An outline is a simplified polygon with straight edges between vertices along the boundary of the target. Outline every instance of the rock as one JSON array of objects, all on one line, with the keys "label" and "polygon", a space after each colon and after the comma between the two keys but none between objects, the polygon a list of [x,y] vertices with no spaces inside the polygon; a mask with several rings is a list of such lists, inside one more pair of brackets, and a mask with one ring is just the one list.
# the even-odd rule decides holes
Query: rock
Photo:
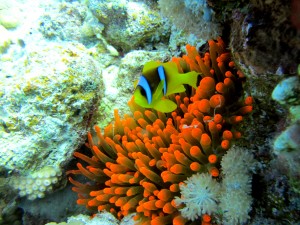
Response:
[{"label": "rock", "polygon": [[300,135],[299,137],[300,131],[300,126],[299,124],[295,124],[289,127],[277,137],[274,143],[274,152],[277,154],[279,154],[283,152],[295,151],[299,152],[300,148]]},{"label": "rock", "polygon": [[164,26],[163,21],[159,13],[158,9],[147,4],[142,1],[119,1],[111,0],[103,2],[100,2],[96,0],[90,0],[88,5],[94,16],[98,18],[99,22],[105,25],[103,35],[109,43],[111,43],[119,49],[126,52],[139,47],[145,47],[147,44],[153,46],[153,44],[161,42],[165,37],[168,32]]},{"label": "rock", "polygon": [[4,26],[6,28],[13,28],[17,27],[20,23],[21,17],[21,12],[19,7],[16,1],[14,1],[0,0],[0,24]]},{"label": "rock", "polygon": [[300,87],[300,81],[299,76],[294,76],[285,79],[278,83],[272,93],[272,98],[282,104],[287,104],[294,103],[298,101],[299,101]]},{"label": "rock", "polygon": [[11,39],[10,36],[9,31],[6,30],[6,28],[0,25],[0,34],[1,32],[0,41],[0,53],[1,53],[5,52],[7,48],[8,48],[11,43]]},{"label": "rock", "polygon": [[47,45],[28,48],[21,58],[12,58],[7,61],[0,61],[1,68],[0,75],[0,120],[1,124],[0,131],[0,167],[5,168],[8,173],[13,171],[25,175],[50,164],[57,168],[62,163],[70,159],[73,152],[85,140],[87,130],[91,124],[91,118],[102,90],[102,80],[97,66],[85,47],[80,44],[69,44],[61,45],[47,42]]}]

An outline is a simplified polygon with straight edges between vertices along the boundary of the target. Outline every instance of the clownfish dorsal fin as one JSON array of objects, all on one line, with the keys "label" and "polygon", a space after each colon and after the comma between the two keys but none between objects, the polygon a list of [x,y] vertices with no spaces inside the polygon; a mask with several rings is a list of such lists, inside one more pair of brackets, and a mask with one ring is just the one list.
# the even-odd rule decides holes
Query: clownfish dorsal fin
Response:
[{"label": "clownfish dorsal fin", "polygon": [[167,91],[167,87],[166,77],[165,73],[164,68],[162,65],[157,68],[157,69],[160,80],[161,81],[163,81],[164,79],[163,92],[165,97]]},{"label": "clownfish dorsal fin", "polygon": [[195,88],[197,88],[198,73],[194,71],[189,72],[185,73],[180,73],[176,64],[177,63],[171,62],[165,62],[167,63],[163,63],[164,71],[166,76],[168,88],[166,93],[166,97],[167,96],[171,94],[184,92],[186,90],[184,86],[186,84]]},{"label": "clownfish dorsal fin", "polygon": [[151,104],[152,100],[152,92],[149,84],[146,78],[142,75],[141,75],[138,83],[137,86],[139,86],[145,91],[148,104]]}]

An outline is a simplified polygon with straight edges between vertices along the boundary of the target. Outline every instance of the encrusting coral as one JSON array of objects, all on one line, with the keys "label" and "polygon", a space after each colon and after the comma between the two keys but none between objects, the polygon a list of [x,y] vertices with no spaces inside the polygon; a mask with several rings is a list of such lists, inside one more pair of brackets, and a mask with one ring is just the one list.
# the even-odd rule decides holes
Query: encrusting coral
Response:
[{"label": "encrusting coral", "polygon": [[57,168],[50,166],[46,166],[41,169],[27,176],[17,177],[12,177],[9,183],[11,187],[19,192],[20,197],[24,197],[25,196],[30,200],[34,200],[38,198],[43,198],[45,195],[45,193],[53,191],[53,189],[57,184],[61,178],[62,174],[60,170]]},{"label": "encrusting coral", "polygon": [[[83,175],[92,181],[84,184],[74,180],[70,175],[69,180],[74,185],[73,190],[78,193],[78,204],[86,205],[88,209],[106,210],[116,215],[120,218],[131,213],[136,213],[135,218],[138,224],[184,224],[189,222],[179,210],[185,206],[176,204],[175,197],[180,197],[180,184],[195,173],[209,173],[214,179],[219,176],[221,158],[230,147],[233,140],[241,137],[241,133],[234,128],[243,120],[243,116],[252,111],[252,98],[248,97],[244,100],[240,100],[242,93],[242,85],[244,77],[241,71],[237,70],[230,58],[230,53],[226,51],[223,41],[219,38],[215,43],[212,39],[209,43],[210,51],[201,56],[195,47],[187,45],[187,54],[181,58],[172,58],[176,64],[180,73],[195,71],[200,74],[200,82],[197,89],[187,87],[186,92],[171,95],[167,97],[177,103],[177,109],[171,113],[166,114],[152,109],[148,110],[136,105],[132,98],[128,104],[134,116],[125,115],[122,120],[115,109],[115,122],[107,126],[102,134],[101,128],[95,125],[95,133],[89,133],[87,146],[91,149],[92,158],[75,151],[74,156],[84,161],[87,167],[78,161],[77,165],[78,169],[69,171],[68,174]],[[210,224],[211,216],[201,213],[203,224]]]}]

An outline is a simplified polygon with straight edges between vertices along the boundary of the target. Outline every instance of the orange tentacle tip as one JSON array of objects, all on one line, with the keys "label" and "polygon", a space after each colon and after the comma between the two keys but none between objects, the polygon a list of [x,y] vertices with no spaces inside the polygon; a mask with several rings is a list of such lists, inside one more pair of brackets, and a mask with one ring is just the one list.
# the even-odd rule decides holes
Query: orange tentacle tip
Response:
[{"label": "orange tentacle tip", "polygon": [[198,103],[197,101],[198,110],[203,113],[208,113],[210,110],[210,104],[209,100],[205,99],[200,100]]},{"label": "orange tentacle tip", "polygon": [[211,77],[204,77],[200,82],[200,88],[204,91],[209,93],[213,93],[215,89],[215,80]]},{"label": "orange tentacle tip", "polygon": [[216,91],[222,94],[224,94],[226,92],[227,88],[224,84],[223,82],[220,82],[216,84]]},{"label": "orange tentacle tip", "polygon": [[219,175],[219,170],[217,168],[213,167],[212,167],[209,172],[210,172],[211,176],[214,177],[218,177]]},{"label": "orange tentacle tip", "polygon": [[202,216],[202,220],[205,222],[210,222],[211,220],[211,216],[207,215],[209,214],[205,214]]},{"label": "orange tentacle tip", "polygon": [[221,114],[215,114],[214,117],[214,122],[217,123],[221,123],[223,120],[223,118]]},{"label": "orange tentacle tip", "polygon": [[254,101],[253,97],[251,96],[247,96],[244,101],[245,105],[252,105]]},{"label": "orange tentacle tip", "polygon": [[209,155],[208,159],[209,163],[213,164],[216,163],[218,158],[217,155],[213,154],[212,154],[210,155]]},{"label": "orange tentacle tip", "polygon": [[217,94],[216,94],[212,96],[209,101],[211,107],[214,108],[219,108],[223,107],[225,103],[225,99],[223,95]]},{"label": "orange tentacle tip", "polygon": [[233,135],[235,139],[238,139],[242,137],[242,136],[241,132],[236,131],[232,133],[234,134]]},{"label": "orange tentacle tip", "polygon": [[185,225],[188,220],[184,218],[180,215],[176,216],[175,216],[173,220],[173,225]]},{"label": "orange tentacle tip", "polygon": [[201,166],[198,162],[194,162],[190,164],[190,169],[195,172],[196,172],[200,171],[201,167]]},{"label": "orange tentacle tip", "polygon": [[235,65],[234,61],[230,61],[228,65],[230,66],[228,67],[232,67],[231,68],[235,66]]},{"label": "orange tentacle tip", "polygon": [[230,144],[229,140],[222,140],[221,145],[222,149],[227,150],[230,148]]},{"label": "orange tentacle tip", "polygon": [[201,149],[197,146],[192,146],[190,149],[190,153],[193,157],[197,157],[196,158],[201,156]]},{"label": "orange tentacle tip", "polygon": [[252,112],[253,108],[253,106],[252,105],[248,105],[246,106],[245,106],[239,109],[239,113],[243,115],[247,114],[251,112]]},{"label": "orange tentacle tip", "polygon": [[233,135],[231,131],[227,130],[226,129],[223,133],[223,138],[227,140],[231,140],[233,137]]},{"label": "orange tentacle tip", "polygon": [[203,146],[210,146],[211,144],[211,139],[208,134],[205,133],[201,135],[200,144]]},{"label": "orange tentacle tip", "polygon": [[226,71],[225,73],[225,77],[229,78],[233,77],[233,73],[232,75],[231,71]]}]

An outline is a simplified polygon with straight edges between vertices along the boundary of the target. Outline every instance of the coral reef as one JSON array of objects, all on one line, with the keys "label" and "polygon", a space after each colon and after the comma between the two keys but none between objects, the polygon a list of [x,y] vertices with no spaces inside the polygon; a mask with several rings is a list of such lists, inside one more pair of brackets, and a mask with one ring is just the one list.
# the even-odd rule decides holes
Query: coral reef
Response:
[{"label": "coral reef", "polygon": [[139,47],[148,48],[148,46],[151,48],[163,41],[167,41],[168,27],[164,27],[164,23],[158,11],[157,7],[153,7],[145,1],[123,1],[110,0],[106,1],[90,0],[87,5],[93,14],[98,20],[101,23],[105,25],[103,32],[104,37],[121,51],[126,52]]},{"label": "coral reef", "polygon": [[288,105],[293,104],[291,105],[300,104],[300,100],[298,98],[300,94],[300,75],[296,76],[293,76],[285,79],[278,83],[274,89],[272,93],[272,99],[278,102],[283,105]]},{"label": "coral reef", "polygon": [[[98,224],[105,225],[115,225],[119,224],[119,223],[115,217],[109,213],[107,212],[97,213],[92,219],[90,216],[79,214],[81,215],[73,216],[68,218],[67,222],[63,222],[59,223],[51,222],[44,225],[100,225]],[[128,225],[131,223],[127,223]]]},{"label": "coral reef", "polygon": [[300,105],[300,101],[299,97],[300,93],[300,72],[299,70],[300,66],[298,66],[298,75],[289,77],[284,79],[276,85],[272,93],[272,98],[276,101],[280,103],[287,111],[287,120],[285,129],[278,134],[275,138],[273,145],[273,150],[276,155],[282,160],[286,161],[286,165],[289,170],[288,176],[289,178],[289,183],[291,187],[296,193],[300,193],[300,182],[296,179],[300,177],[299,169],[300,159],[299,155],[300,147],[300,120],[298,112]]},{"label": "coral reef", "polygon": [[87,145],[93,153],[91,157],[75,151],[74,155],[85,162],[86,166],[79,162],[77,164],[78,170],[68,170],[68,174],[81,174],[88,178],[92,183],[82,183],[75,180],[70,176],[69,181],[76,186],[72,189],[78,193],[78,204],[86,205],[88,209],[107,210],[121,218],[133,212],[137,213],[134,218],[141,223],[165,224],[188,221],[177,211],[182,207],[175,204],[174,197],[179,196],[179,184],[195,173],[208,173],[213,177],[219,177],[220,159],[230,147],[233,141],[241,137],[241,133],[237,129],[244,116],[252,111],[253,98],[249,97],[242,99],[242,84],[244,80],[243,74],[234,67],[234,63],[230,59],[230,54],[225,49],[223,41],[219,38],[217,42],[209,41],[210,51],[201,56],[193,46],[187,46],[187,54],[181,58],[172,58],[177,65],[179,72],[195,71],[199,73],[201,77],[199,85],[196,89],[188,88],[186,92],[176,95],[168,96],[176,102],[178,107],[174,112],[166,114],[153,110],[144,109],[135,105],[133,99],[128,103],[133,113],[133,117],[126,115],[121,119],[116,109],[114,123],[107,126],[102,134],[101,128],[95,125],[95,135],[89,132]]},{"label": "coral reef", "polygon": [[1,53],[5,52],[11,43],[11,38],[9,33],[6,29],[6,28],[1,25],[0,26],[0,31],[1,35],[0,40],[0,53]]},{"label": "coral reef", "polygon": [[169,19],[177,28],[183,31],[188,34],[193,34],[196,38],[201,39],[207,40],[213,38],[217,38],[221,34],[221,30],[220,25],[215,19],[214,10],[208,5],[206,0],[186,0],[182,1],[164,0],[159,0],[159,6],[163,15]]},{"label": "coral reef", "polygon": [[184,207],[180,209],[182,216],[192,221],[201,216],[204,218],[210,215],[214,216],[214,222],[219,222],[216,224],[226,224],[231,225],[244,224],[249,218],[249,213],[251,209],[252,198],[251,195],[251,187],[252,173],[255,168],[255,161],[252,154],[245,149],[240,148],[233,146],[223,157],[221,161],[222,178],[222,182],[218,182],[212,178],[209,174],[196,174],[187,179],[184,183],[180,185],[180,189],[181,197],[175,197],[175,204],[184,204]]},{"label": "coral reef", "polygon": [[300,132],[300,124],[298,123],[296,123],[286,128],[286,130],[284,131],[279,135],[276,138],[274,142],[274,151],[276,154],[280,154],[284,152],[295,151],[299,151],[300,147],[300,140],[299,136]]},{"label": "coral reef", "polygon": [[[300,114],[299,94],[300,54],[300,0],[223,0],[81,0],[0,0],[0,221],[0,225],[15,224],[41,225],[51,221],[67,221],[67,217],[79,214],[89,214],[89,209],[112,208],[112,213],[123,219],[119,221],[112,217],[110,221],[115,224],[126,223],[124,215],[135,216],[136,222],[174,224],[216,224],[300,224],[300,156],[299,152]],[[150,61],[166,62],[171,60],[170,54],[177,57],[172,60],[183,74],[194,70],[201,73],[197,90],[185,85],[186,91],[168,98],[177,104],[177,109],[171,113],[164,114],[155,110],[139,108],[130,101],[131,112],[126,103],[134,91],[133,82],[139,79],[143,65]],[[49,165],[62,171],[74,168],[77,161],[80,169],[70,170],[72,183],[67,184],[64,176],[52,191],[40,193],[46,197],[28,201],[26,196],[20,198],[19,189],[31,188],[31,176]],[[252,152],[258,161],[256,173],[251,181],[251,173],[246,166],[251,167],[252,155],[243,160],[245,152]],[[98,213],[94,220],[82,215],[82,220],[69,223],[101,223],[105,220]],[[207,38],[219,36],[230,46],[224,48],[220,42],[207,44]],[[88,148],[82,146],[88,130],[97,123],[100,128],[91,131]],[[255,98],[255,109],[248,120],[242,113],[250,112]],[[188,47],[187,56],[183,56],[187,42],[197,48]],[[79,197],[76,205],[77,194],[70,191],[72,184]],[[76,148],[76,159],[69,161]],[[27,181],[23,188],[19,185],[20,180]],[[202,198],[204,193],[209,193],[209,198]],[[113,108],[118,108],[118,113],[113,114]],[[199,182],[202,189],[194,188]],[[191,204],[194,199],[199,200],[197,204]],[[129,204],[120,205],[129,199]]]},{"label": "coral reef", "polygon": [[1,197],[0,206],[0,224],[3,225],[23,225],[22,220],[23,212],[19,207],[18,209],[17,205],[15,201],[14,204],[6,204],[2,198]]},{"label": "coral reef", "polygon": [[0,0],[0,25],[2,25],[6,28],[16,28],[21,22],[22,18],[22,14],[20,8],[20,6],[18,2],[13,0],[12,1]]},{"label": "coral reef", "polygon": [[133,225],[135,224],[132,215],[127,216],[122,219],[122,221],[117,220],[111,213],[105,211],[95,214],[92,218],[89,216],[80,214],[75,216],[69,217],[68,216],[67,222],[56,223],[54,222],[50,222],[44,225],[100,225],[98,224],[105,225]]},{"label": "coral reef", "polygon": [[99,23],[96,19],[91,16],[86,5],[82,4],[78,2],[70,3],[64,2],[57,5],[49,5],[48,9],[39,19],[39,30],[45,38],[54,40],[56,39],[64,41],[77,41],[83,43],[92,43],[97,33],[101,34],[103,29],[103,25]]},{"label": "coral reef", "polygon": [[[280,74],[295,73],[296,70],[299,63],[300,39],[299,40],[300,30],[293,26],[292,19],[292,13],[291,8],[296,11],[298,9],[292,7],[292,0],[278,0],[262,1],[252,0],[246,5],[247,9],[243,8],[239,8],[232,10],[231,38],[230,36],[231,41],[230,45],[233,51],[233,55],[245,73],[250,74],[249,79],[253,80],[258,79],[265,80],[272,79],[270,76],[274,74]],[[262,12],[265,16],[262,17]]]},{"label": "coral reef", "polygon": [[[48,165],[56,166],[67,160],[71,149],[79,145],[86,134],[86,130],[89,125],[91,115],[102,91],[102,82],[99,78],[100,74],[94,60],[88,53],[87,49],[82,44],[52,44],[48,43],[46,47],[38,46],[27,50],[26,56],[23,57],[15,53],[9,58],[1,57],[0,86],[0,119],[1,123],[0,132],[1,141],[0,146],[0,166],[6,168],[8,173],[14,170],[22,175]],[[68,135],[70,130],[76,131],[74,135]]]},{"label": "coral reef", "polygon": [[[247,78],[247,85],[245,89],[254,97],[256,104],[256,109],[252,116],[252,123],[243,129],[246,139],[245,146],[253,150],[260,164],[260,169],[253,181],[254,190],[252,194],[254,198],[251,222],[255,224],[261,224],[274,223],[281,224],[286,223],[299,224],[299,199],[299,154],[296,145],[299,134],[299,130],[293,125],[297,124],[297,116],[299,101],[299,80],[297,73],[297,68],[299,64],[300,36],[297,19],[299,12],[298,1],[291,0],[283,1],[278,0],[262,1],[253,0],[249,1],[240,0],[232,3],[236,5],[242,3],[243,7],[238,6],[231,11],[229,23],[230,30],[228,36],[233,58],[237,65],[244,73]],[[219,1],[220,5],[226,6]],[[212,3],[217,4],[217,0]],[[231,0],[226,2],[231,4]]]}]

